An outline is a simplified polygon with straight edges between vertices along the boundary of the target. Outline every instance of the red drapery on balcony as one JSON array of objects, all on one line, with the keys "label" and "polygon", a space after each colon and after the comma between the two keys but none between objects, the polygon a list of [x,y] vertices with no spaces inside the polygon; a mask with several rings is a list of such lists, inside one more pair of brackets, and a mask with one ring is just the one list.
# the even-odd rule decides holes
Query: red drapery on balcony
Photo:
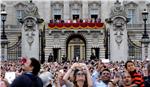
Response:
[{"label": "red drapery on balcony", "polygon": [[49,23],[48,26],[50,29],[87,29],[85,28],[90,29],[100,29],[104,28],[104,23]]}]

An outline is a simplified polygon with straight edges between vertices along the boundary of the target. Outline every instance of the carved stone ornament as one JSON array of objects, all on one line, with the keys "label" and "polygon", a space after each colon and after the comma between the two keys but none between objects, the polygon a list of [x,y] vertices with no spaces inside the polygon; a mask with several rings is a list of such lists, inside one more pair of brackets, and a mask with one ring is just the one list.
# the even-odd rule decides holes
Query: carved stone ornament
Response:
[{"label": "carved stone ornament", "polygon": [[29,2],[25,8],[24,13],[25,13],[25,17],[30,16],[37,17],[38,19],[39,15],[37,6],[33,3],[32,2],[31,0],[30,3]]},{"label": "carved stone ornament", "polygon": [[122,40],[123,36],[123,33],[125,24],[125,20],[124,19],[119,17],[120,18],[116,18],[113,22],[113,25],[114,29],[113,29],[115,33],[114,32],[115,38],[115,40],[119,47],[121,43],[123,39]]},{"label": "carved stone ornament", "polygon": [[32,37],[36,35],[34,33],[35,29],[36,21],[34,18],[28,17],[30,18],[26,18],[24,23],[24,27],[25,33],[27,37],[27,41],[31,49],[32,44],[34,41],[34,37]]},{"label": "carved stone ornament", "polygon": [[123,38],[122,40],[122,35],[117,35],[119,36],[116,36],[115,40],[118,45],[118,47],[120,47],[120,43],[121,45]]},{"label": "carved stone ornament", "polygon": [[31,17],[27,18],[26,18],[24,22],[25,29],[24,27],[25,31],[31,30],[35,31],[34,27],[36,24],[36,20],[33,18],[29,18]]},{"label": "carved stone ornament", "polygon": [[114,6],[111,10],[111,15],[110,13],[111,17],[118,16],[125,16],[126,18],[126,13],[124,7],[120,5],[122,4],[117,0],[114,4]]}]

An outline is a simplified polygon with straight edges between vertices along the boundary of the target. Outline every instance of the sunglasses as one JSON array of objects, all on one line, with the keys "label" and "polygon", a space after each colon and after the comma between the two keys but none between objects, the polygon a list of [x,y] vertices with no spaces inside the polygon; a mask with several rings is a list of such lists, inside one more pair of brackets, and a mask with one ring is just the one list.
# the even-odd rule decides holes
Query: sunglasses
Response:
[{"label": "sunglasses", "polygon": [[101,73],[104,75],[110,75],[110,73]]},{"label": "sunglasses", "polygon": [[80,76],[85,75],[85,73],[77,73],[76,75]]}]

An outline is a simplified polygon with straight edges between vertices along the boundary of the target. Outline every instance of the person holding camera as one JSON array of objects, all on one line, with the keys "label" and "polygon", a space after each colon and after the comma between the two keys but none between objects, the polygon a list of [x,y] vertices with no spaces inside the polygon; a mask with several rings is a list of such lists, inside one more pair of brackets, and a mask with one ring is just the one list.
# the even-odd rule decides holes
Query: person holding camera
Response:
[{"label": "person holding camera", "polygon": [[[74,63],[71,67],[67,72],[63,78],[63,80],[64,80],[67,87],[93,87],[92,79],[88,68],[86,65],[87,64],[81,63]],[[69,80],[68,80],[70,76],[70,75],[73,71],[73,75],[74,79],[72,82]]]}]

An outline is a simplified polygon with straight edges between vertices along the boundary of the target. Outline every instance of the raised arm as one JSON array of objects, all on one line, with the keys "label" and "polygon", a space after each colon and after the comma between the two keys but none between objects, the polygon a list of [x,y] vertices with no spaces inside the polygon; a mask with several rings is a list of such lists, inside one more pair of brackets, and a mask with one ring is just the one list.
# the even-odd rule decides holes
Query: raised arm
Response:
[{"label": "raised arm", "polygon": [[69,68],[69,69],[65,75],[64,75],[63,79],[65,82],[66,84],[68,81],[68,79],[73,69],[74,71],[75,67],[79,64],[75,63],[70,67],[72,68]]},{"label": "raised arm", "polygon": [[86,71],[87,77],[88,87],[93,87],[93,84],[91,75],[89,70],[86,64],[82,63],[82,64]]}]

